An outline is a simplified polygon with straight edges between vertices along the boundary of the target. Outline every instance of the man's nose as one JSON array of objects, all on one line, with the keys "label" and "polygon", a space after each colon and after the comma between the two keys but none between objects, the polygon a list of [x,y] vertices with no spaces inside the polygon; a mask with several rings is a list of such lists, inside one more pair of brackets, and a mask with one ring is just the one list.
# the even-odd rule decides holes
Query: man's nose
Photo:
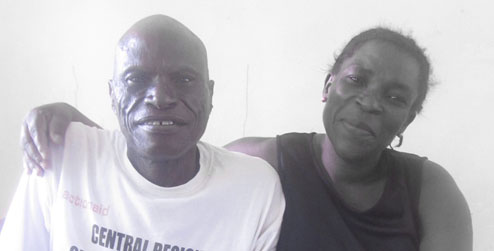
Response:
[{"label": "man's nose", "polygon": [[365,91],[358,96],[356,100],[357,104],[360,106],[363,111],[371,113],[379,113],[383,111],[383,109],[382,105],[380,101],[380,98],[378,94],[373,92],[374,91]]},{"label": "man's nose", "polygon": [[145,103],[155,106],[158,109],[162,109],[170,107],[175,105],[177,101],[177,95],[176,91],[171,84],[166,81],[155,81],[149,88],[145,99]]}]

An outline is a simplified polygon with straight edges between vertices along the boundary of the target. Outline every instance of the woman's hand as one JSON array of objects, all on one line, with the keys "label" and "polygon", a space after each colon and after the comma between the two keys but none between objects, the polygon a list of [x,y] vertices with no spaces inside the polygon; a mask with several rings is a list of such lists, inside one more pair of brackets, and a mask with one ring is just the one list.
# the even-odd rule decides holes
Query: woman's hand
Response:
[{"label": "woman's hand", "polygon": [[63,144],[66,129],[71,122],[81,122],[87,125],[100,128],[97,124],[87,118],[75,108],[68,104],[64,103],[54,103],[37,107],[31,110],[26,116],[22,125],[20,143],[24,153],[24,160],[29,174],[36,170],[37,176],[42,176],[45,169],[49,168],[50,164],[50,146]]}]

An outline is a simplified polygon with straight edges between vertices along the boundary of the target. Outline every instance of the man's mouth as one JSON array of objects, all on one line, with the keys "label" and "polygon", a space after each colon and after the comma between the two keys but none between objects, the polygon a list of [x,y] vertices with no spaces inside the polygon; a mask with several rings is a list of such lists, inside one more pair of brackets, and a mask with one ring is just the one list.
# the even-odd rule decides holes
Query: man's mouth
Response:
[{"label": "man's mouth", "polygon": [[177,117],[172,117],[166,116],[168,117],[149,117],[143,118],[137,121],[137,126],[148,132],[165,133],[172,133],[186,124],[185,120]]},{"label": "man's mouth", "polygon": [[175,125],[175,122],[170,120],[165,120],[161,121],[157,120],[149,120],[151,121],[146,121],[143,123],[142,124],[150,126],[171,126]]}]

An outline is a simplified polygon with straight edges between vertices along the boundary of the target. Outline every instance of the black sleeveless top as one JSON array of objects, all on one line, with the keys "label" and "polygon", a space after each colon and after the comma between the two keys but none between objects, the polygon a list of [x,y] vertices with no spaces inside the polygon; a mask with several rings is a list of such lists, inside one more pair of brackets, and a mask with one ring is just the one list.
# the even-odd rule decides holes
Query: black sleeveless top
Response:
[{"label": "black sleeveless top", "polygon": [[346,206],[338,195],[326,171],[318,161],[317,157],[314,153],[312,141],[315,134],[290,133],[277,137],[278,160],[279,172],[286,200],[286,209],[284,215],[279,242],[277,247],[278,251],[294,250],[301,251],[334,250],[401,251],[418,250],[420,241],[418,213],[418,204],[421,182],[421,170],[425,158],[388,149],[383,152],[379,165],[387,170],[388,177],[381,197],[373,207],[363,212],[357,212]]}]

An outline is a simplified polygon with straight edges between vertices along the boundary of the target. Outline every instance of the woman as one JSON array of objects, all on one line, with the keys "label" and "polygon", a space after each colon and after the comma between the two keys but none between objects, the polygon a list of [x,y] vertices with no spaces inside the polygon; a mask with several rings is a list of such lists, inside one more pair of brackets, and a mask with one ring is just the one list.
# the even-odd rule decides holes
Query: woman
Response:
[{"label": "woman", "polygon": [[[365,31],[352,38],[338,57],[326,79],[323,89],[323,101],[325,105],[323,118],[326,134],[291,133],[272,138],[246,138],[230,143],[227,148],[263,158],[279,171],[287,203],[278,250],[472,250],[471,219],[466,201],[453,180],[441,166],[425,158],[410,154],[398,152],[388,148],[396,136],[401,146],[404,131],[420,111],[428,90],[430,70],[429,62],[421,48],[417,46],[414,40],[389,29],[378,28]],[[29,131],[45,131],[48,126],[51,135],[58,131],[63,131],[70,120],[95,125],[72,107],[60,104],[39,108],[31,113],[26,121],[25,149],[32,161],[30,165],[35,167],[44,165],[37,150],[47,145],[42,132],[33,142]],[[37,116],[40,112],[51,115]]]}]

